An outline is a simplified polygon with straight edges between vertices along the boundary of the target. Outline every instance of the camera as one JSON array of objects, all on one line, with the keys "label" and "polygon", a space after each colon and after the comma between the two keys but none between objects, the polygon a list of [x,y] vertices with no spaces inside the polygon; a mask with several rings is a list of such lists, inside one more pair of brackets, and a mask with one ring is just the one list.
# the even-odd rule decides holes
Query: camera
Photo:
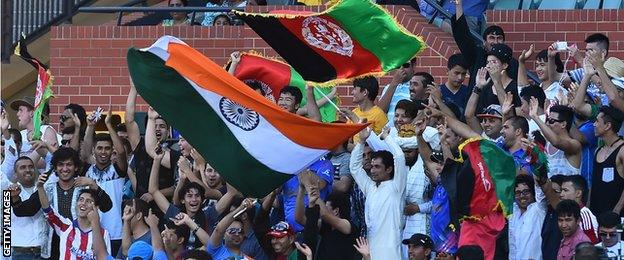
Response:
[{"label": "camera", "polygon": [[568,46],[567,42],[563,41],[559,41],[557,42],[556,43],[556,50],[559,51],[564,51],[568,50]]}]

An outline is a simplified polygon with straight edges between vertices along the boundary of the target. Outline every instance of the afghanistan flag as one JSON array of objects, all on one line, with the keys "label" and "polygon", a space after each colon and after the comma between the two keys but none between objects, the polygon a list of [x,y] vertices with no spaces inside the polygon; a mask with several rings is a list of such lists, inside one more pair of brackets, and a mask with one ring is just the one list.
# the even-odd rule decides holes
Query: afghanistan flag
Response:
[{"label": "afghanistan flag", "polygon": [[218,65],[178,39],[170,36],[164,36],[151,46],[143,50],[129,49],[127,58],[129,71],[138,92],[153,107],[195,147],[213,167],[219,171],[226,181],[248,196],[262,197],[304,169],[365,127],[366,125],[324,124],[287,112],[268,100],[262,97],[242,82],[229,74]]},{"label": "afghanistan flag", "polygon": [[[466,200],[469,205],[464,205],[459,207],[468,207],[468,218],[474,218],[478,219],[500,209],[506,215],[510,215],[514,198],[514,185],[516,173],[516,167],[512,156],[497,146],[494,142],[479,138],[473,138],[466,141],[459,146],[460,152],[463,156],[467,156],[471,167],[471,172],[472,176],[466,176],[474,182],[458,182],[458,197],[460,201]],[[467,198],[460,198],[467,194],[459,192],[462,190],[468,190],[471,195]],[[457,177],[461,180],[464,177]]]},{"label": "afghanistan flag", "polygon": [[257,14],[240,12],[236,13],[289,64],[300,73],[304,80],[316,83],[333,84],[345,82],[351,79],[368,75],[380,76],[391,70],[398,68],[426,48],[421,38],[410,33],[398,23],[394,19],[386,10],[369,0],[341,0],[323,13],[309,13],[286,11],[279,11],[268,14]]},{"label": "afghanistan flag", "polygon": [[[282,88],[286,86],[293,86],[299,88],[303,95],[303,99],[300,105],[305,106],[307,102],[306,89],[306,83],[298,72],[294,70],[291,66],[283,62],[273,59],[266,58],[254,52],[241,53],[241,58],[234,72],[234,76],[244,82],[253,81],[259,82],[262,86],[265,93],[268,98],[274,101],[279,99],[279,93]],[[326,103],[319,107],[323,122],[332,122],[336,120],[337,109],[329,103]],[[323,94],[328,95],[334,89],[330,88],[316,88],[314,95],[317,100],[324,98]],[[338,97],[331,100],[335,103],[339,103]]]},{"label": "afghanistan flag", "polygon": [[53,95],[51,88],[53,82],[53,78],[48,68],[41,62],[37,59],[32,57],[28,52],[24,36],[23,34],[15,49],[14,54],[18,56],[33,66],[37,71],[37,82],[35,96],[33,120],[34,127],[32,140],[40,140],[42,134],[40,128],[41,128],[42,118],[41,116],[45,105]]}]

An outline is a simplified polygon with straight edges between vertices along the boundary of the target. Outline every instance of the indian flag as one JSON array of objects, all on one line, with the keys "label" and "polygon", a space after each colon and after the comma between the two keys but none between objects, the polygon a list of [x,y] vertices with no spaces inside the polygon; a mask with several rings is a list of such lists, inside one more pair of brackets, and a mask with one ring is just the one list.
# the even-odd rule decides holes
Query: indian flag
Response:
[{"label": "indian flag", "polygon": [[229,183],[248,196],[262,197],[304,169],[365,127],[365,125],[325,124],[304,118],[283,110],[228,73],[215,63],[177,38],[165,35],[148,48],[138,50],[133,48],[128,51],[127,59],[129,71],[136,88],[143,98],[189,141],[223,177]]}]

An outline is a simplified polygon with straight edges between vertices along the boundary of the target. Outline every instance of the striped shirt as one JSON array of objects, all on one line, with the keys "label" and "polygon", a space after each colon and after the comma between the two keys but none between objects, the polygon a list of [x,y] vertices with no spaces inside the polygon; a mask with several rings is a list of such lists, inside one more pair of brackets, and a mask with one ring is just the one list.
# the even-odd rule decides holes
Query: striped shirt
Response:
[{"label": "striped shirt", "polygon": [[583,231],[591,241],[593,245],[594,244],[598,243],[598,236],[597,232],[598,230],[598,223],[596,217],[591,211],[590,209],[585,206],[583,206],[580,211],[581,215],[581,219],[580,226]]},{"label": "striped shirt", "polygon": [[[73,221],[58,214],[50,207],[43,209],[43,210],[48,222],[54,229],[60,239],[59,246],[59,259],[66,260],[76,260],[80,259],[85,260],[95,259],[92,248],[93,240],[91,230],[85,232],[80,229],[77,219]],[[104,229],[100,227],[107,249],[110,255],[110,240],[108,232]]]}]

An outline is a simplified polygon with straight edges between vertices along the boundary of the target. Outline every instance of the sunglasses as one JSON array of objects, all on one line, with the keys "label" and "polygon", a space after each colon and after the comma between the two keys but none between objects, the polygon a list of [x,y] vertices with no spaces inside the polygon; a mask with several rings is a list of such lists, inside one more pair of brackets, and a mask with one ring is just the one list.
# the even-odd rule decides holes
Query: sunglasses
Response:
[{"label": "sunglasses", "polygon": [[64,121],[70,118],[69,117],[69,116],[64,115],[60,115],[59,117],[60,121]]},{"label": "sunglasses", "polygon": [[181,3],[176,3],[172,4],[169,4],[169,7],[183,7],[183,4]]},{"label": "sunglasses", "polygon": [[276,224],[272,227],[271,228],[272,231],[276,231],[280,232],[287,231],[289,228],[289,224],[287,222],[281,221],[280,222]]},{"label": "sunglasses", "polygon": [[231,235],[237,234],[241,234],[242,232],[242,228],[229,228],[225,231],[229,234],[233,234]]},{"label": "sunglasses", "polygon": [[554,124],[556,122],[562,122],[565,120],[561,120],[554,118],[553,118],[550,117],[546,119],[546,123],[550,124]]},{"label": "sunglasses", "polygon": [[69,144],[71,140],[67,140],[63,139],[65,140],[61,140],[61,145],[65,146]]},{"label": "sunglasses", "polygon": [[601,237],[615,237],[617,234],[617,232],[600,232],[599,235]]}]

